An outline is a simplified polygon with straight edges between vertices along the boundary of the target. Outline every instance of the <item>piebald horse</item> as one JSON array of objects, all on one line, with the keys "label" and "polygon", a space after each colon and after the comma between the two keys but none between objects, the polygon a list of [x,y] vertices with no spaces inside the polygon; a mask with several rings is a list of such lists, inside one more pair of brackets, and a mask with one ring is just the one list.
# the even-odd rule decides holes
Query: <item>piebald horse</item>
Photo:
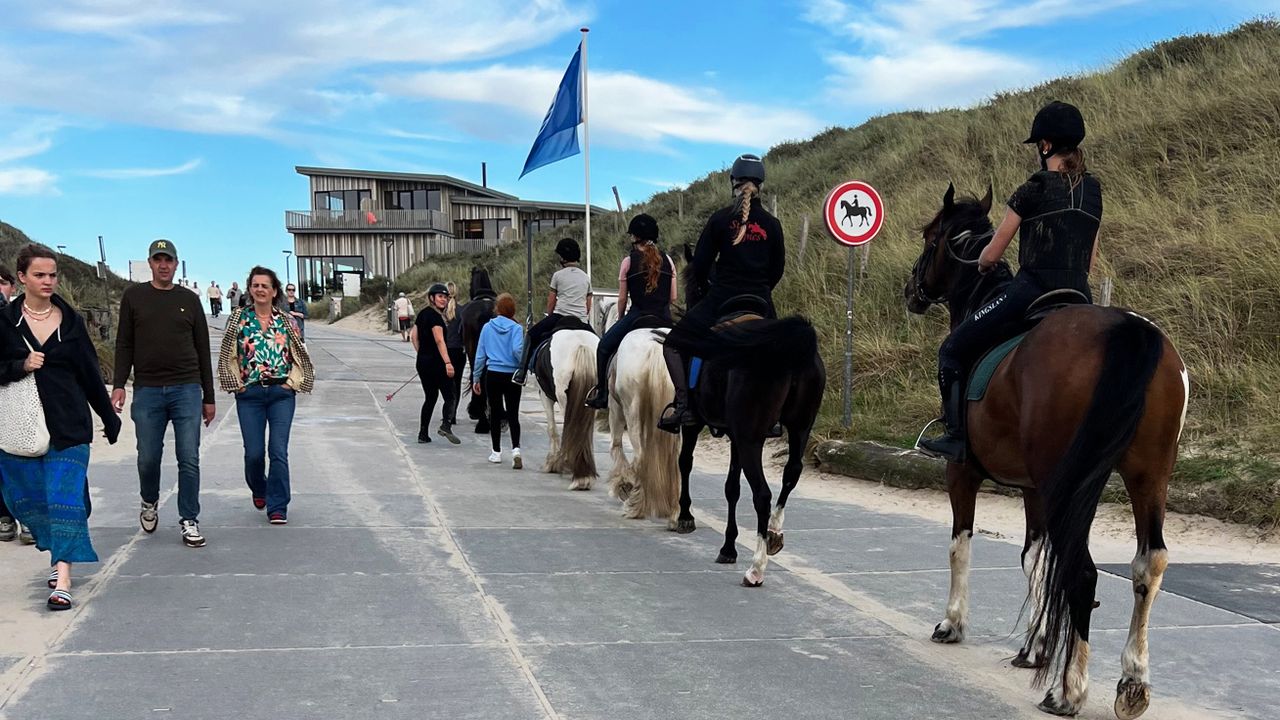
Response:
[{"label": "piebald horse", "polygon": [[[977,492],[984,478],[1022,489],[1027,525],[1022,564],[1029,578],[1031,615],[1026,642],[1014,665],[1037,668],[1036,683],[1053,680],[1039,709],[1053,714],[1074,716],[1083,706],[1088,690],[1089,631],[1097,574],[1088,546],[1090,528],[1105,484],[1114,469],[1119,470],[1133,507],[1138,547],[1131,566],[1134,606],[1113,711],[1122,720],[1139,717],[1150,703],[1147,631],[1150,611],[1168,563],[1162,531],[1167,487],[1175,461],[1189,396],[1188,372],[1171,342],[1154,324],[1129,311],[1078,304],[1049,313],[997,368],[982,400],[967,403],[969,463],[947,465],[946,478],[953,512],[950,595],[945,617],[932,634],[934,642],[960,643],[966,631],[969,559]],[[941,209],[923,230],[923,250],[904,289],[907,309],[922,314],[933,304],[948,304],[953,329],[1000,290],[997,279],[1009,277],[1007,265],[986,276],[978,274],[975,261],[992,236],[990,188],[983,199],[955,199],[954,187],[948,187]]]},{"label": "piebald horse", "polygon": [[[595,411],[585,406],[586,397],[596,383],[596,349],[600,339],[590,330],[562,329],[553,333],[549,342],[537,352],[533,367],[546,417],[550,444],[543,467],[543,472],[571,474],[570,490],[590,490],[597,473],[594,455],[593,438]],[[557,431],[556,405],[564,409],[563,436]]]}]

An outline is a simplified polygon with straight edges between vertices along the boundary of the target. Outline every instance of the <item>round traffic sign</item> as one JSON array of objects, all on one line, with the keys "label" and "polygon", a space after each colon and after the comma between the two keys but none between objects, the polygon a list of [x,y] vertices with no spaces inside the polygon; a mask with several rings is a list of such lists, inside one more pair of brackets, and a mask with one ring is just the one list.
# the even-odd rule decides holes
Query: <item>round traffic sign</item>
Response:
[{"label": "round traffic sign", "polygon": [[883,203],[877,191],[867,183],[855,180],[842,183],[831,190],[824,203],[824,221],[829,234],[839,243],[852,247],[860,246],[871,241],[881,229],[883,221]]}]

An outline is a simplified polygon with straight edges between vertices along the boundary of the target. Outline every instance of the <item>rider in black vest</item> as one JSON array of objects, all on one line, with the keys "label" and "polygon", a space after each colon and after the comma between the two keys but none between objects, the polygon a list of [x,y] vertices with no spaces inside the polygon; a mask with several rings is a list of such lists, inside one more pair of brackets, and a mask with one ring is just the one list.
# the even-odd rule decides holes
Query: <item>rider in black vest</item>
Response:
[{"label": "rider in black vest", "polygon": [[698,422],[688,406],[688,387],[685,365],[678,349],[683,340],[704,338],[723,313],[725,302],[739,295],[753,295],[765,302],[764,314],[771,318],[776,317],[771,291],[781,279],[785,265],[785,250],[782,228],[778,220],[763,208],[759,195],[765,176],[765,168],[759,156],[741,155],[734,163],[729,175],[736,198],[734,204],[718,211],[710,217],[699,238],[692,266],[695,283],[704,288],[710,281],[710,288],[705,297],[689,310],[671,332],[664,346],[664,356],[675,387],[675,400],[661,418],[658,428],[678,434],[680,426]]},{"label": "rider in black vest", "polygon": [[1092,302],[1088,278],[1097,250],[1097,237],[1102,215],[1102,193],[1098,180],[1086,172],[1082,151],[1078,147],[1085,137],[1084,121],[1078,109],[1066,103],[1052,102],[1037,113],[1027,143],[1035,143],[1043,169],[1030,177],[1010,198],[1004,220],[979,258],[979,270],[985,273],[997,264],[1016,232],[1020,236],[1019,271],[1004,293],[956,327],[940,348],[938,381],[944,405],[943,421],[948,432],[939,438],[921,441],[919,449],[955,462],[963,462],[966,456],[965,403],[967,373],[985,352],[1021,329],[1028,306],[1047,292],[1066,289],[1078,291]]},{"label": "rider in black vest", "polygon": [[659,230],[656,220],[646,214],[639,214],[631,220],[628,230],[632,243],[631,254],[620,264],[618,305],[619,319],[601,338],[597,352],[598,385],[585,405],[597,409],[606,409],[608,405],[608,363],[628,333],[635,328],[641,319],[650,318],[649,327],[671,326],[670,308],[676,297],[676,273],[673,261],[656,246]]}]

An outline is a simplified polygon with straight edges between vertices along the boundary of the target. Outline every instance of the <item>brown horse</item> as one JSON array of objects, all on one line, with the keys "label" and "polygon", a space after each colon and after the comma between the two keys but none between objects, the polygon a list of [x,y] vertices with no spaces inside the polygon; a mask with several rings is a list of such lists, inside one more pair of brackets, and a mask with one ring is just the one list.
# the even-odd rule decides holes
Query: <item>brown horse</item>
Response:
[{"label": "brown horse", "polygon": [[[1174,465],[1189,395],[1188,372],[1170,341],[1150,322],[1126,310],[1075,304],[1049,313],[997,368],[982,400],[968,403],[969,462],[947,466],[946,479],[953,512],[950,595],[944,620],[934,629],[934,642],[961,642],[966,628],[969,557],[977,492],[984,478],[1022,489],[1027,523],[1022,563],[1029,580],[1032,611],[1026,642],[1014,665],[1037,668],[1036,683],[1053,680],[1039,708],[1052,714],[1075,715],[1083,706],[1088,688],[1089,626],[1098,574],[1088,549],[1089,532],[1103,488],[1114,468],[1120,473],[1133,506],[1138,548],[1131,567],[1134,607],[1113,711],[1123,720],[1142,715],[1150,701],[1147,631],[1149,614],[1168,561],[1162,531],[1168,482]],[[998,292],[1000,278],[1008,279],[1007,265],[983,277],[975,262],[992,235],[990,188],[983,199],[955,199],[954,187],[948,187],[941,209],[923,230],[924,249],[904,290],[908,310],[921,315],[934,303],[948,304],[952,329]]]}]

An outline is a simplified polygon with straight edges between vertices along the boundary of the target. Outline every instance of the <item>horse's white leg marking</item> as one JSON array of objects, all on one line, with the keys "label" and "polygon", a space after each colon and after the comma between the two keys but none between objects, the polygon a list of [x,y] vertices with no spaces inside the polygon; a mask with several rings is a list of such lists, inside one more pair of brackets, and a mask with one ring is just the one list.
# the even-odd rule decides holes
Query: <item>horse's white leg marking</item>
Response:
[{"label": "horse's white leg marking", "polygon": [[763,583],[765,570],[768,562],[767,545],[767,541],[765,536],[757,534],[757,547],[754,553],[752,565],[745,574],[744,579],[745,583],[753,586],[757,586]]},{"label": "horse's white leg marking", "polygon": [[775,507],[775,508],[771,515],[769,523],[769,529],[780,534],[782,532],[785,512],[785,508],[779,507]]},{"label": "horse's white leg marking", "polygon": [[1071,665],[1058,675],[1041,705],[1043,709],[1052,709],[1055,714],[1075,716],[1087,701],[1089,679],[1088,674],[1088,664],[1090,653],[1090,645],[1076,634],[1073,638],[1075,648]]},{"label": "horse's white leg marking", "polygon": [[[1046,539],[1042,537],[1032,541],[1022,561],[1023,569],[1028,581],[1028,593],[1031,601],[1027,627],[1030,634],[1035,628],[1035,621],[1042,611],[1044,602],[1044,562],[1043,553]],[[1041,632],[1033,637],[1029,637],[1025,649],[1029,651],[1026,659],[1034,663],[1042,659],[1042,652],[1045,640]]]},{"label": "horse's white leg marking", "polygon": [[949,642],[959,642],[963,640],[967,624],[969,581],[972,531],[966,531],[952,539],[949,551],[950,571],[950,585],[948,602],[945,617],[934,633],[935,639],[947,638]]},{"label": "horse's white leg marking", "polygon": [[1136,717],[1146,710],[1150,700],[1148,631],[1150,611],[1161,584],[1167,564],[1167,550],[1161,549],[1146,552],[1138,551],[1131,564],[1134,604],[1127,642],[1121,656],[1122,675],[1118,688],[1114,709],[1117,716],[1125,720]]},{"label": "horse's white leg marking", "polygon": [[1182,432],[1185,427],[1186,417],[1189,404],[1190,391],[1189,386],[1189,376],[1185,365],[1180,371],[1180,376],[1183,384],[1184,392],[1184,399],[1179,428],[1178,439],[1180,440]]}]

